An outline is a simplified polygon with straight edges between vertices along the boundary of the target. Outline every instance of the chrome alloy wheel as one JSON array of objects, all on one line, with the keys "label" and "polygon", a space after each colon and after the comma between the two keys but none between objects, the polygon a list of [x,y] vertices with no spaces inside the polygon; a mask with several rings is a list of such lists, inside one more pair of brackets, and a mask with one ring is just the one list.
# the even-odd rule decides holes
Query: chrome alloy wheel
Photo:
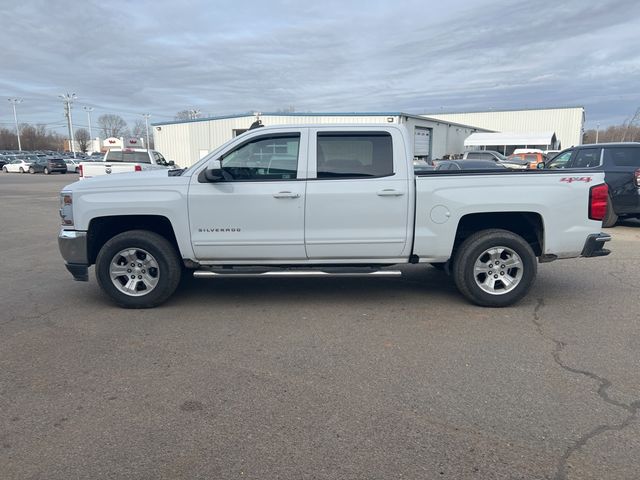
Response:
[{"label": "chrome alloy wheel", "polygon": [[158,283],[160,273],[157,260],[148,252],[139,248],[129,248],[119,251],[112,259],[109,266],[109,275],[114,286],[121,292],[130,296],[142,296],[148,294],[155,288]]},{"label": "chrome alloy wheel", "polygon": [[510,248],[502,246],[496,246],[488,249],[479,255],[474,265],[474,278],[476,283],[483,291],[493,295],[502,295],[508,293],[518,286],[523,276],[523,261],[515,251]]}]

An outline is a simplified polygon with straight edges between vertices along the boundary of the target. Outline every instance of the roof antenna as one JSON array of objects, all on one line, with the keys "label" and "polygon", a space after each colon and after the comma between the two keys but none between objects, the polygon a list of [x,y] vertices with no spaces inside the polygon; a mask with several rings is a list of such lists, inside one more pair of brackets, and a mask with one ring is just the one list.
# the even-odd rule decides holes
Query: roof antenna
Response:
[{"label": "roof antenna", "polygon": [[250,130],[256,129],[257,128],[264,127],[264,126],[260,118],[261,112],[254,112],[255,117],[256,115],[256,120],[252,123],[249,129]]}]

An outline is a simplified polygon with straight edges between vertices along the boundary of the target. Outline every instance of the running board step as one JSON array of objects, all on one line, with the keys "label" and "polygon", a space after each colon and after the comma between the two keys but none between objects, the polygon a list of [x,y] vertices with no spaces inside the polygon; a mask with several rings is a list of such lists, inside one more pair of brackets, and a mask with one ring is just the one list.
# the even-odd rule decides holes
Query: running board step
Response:
[{"label": "running board step", "polygon": [[394,277],[403,275],[401,271],[391,270],[380,270],[369,272],[340,272],[312,271],[295,270],[287,271],[277,271],[257,272],[253,273],[247,272],[231,272],[227,273],[223,272],[217,272],[206,270],[197,270],[192,273],[195,278],[237,277],[245,278],[268,277],[324,277],[328,276],[347,277]]}]

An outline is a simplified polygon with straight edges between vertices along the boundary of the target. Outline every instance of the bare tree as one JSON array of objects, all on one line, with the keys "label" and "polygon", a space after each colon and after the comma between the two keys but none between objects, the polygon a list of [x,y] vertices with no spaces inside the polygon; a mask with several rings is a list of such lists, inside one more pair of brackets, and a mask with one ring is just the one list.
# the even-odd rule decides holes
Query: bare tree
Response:
[{"label": "bare tree", "polygon": [[[39,125],[33,126],[29,124],[20,124],[22,146],[24,150],[61,150],[63,147],[64,137],[54,132],[48,131],[44,125]],[[12,150],[18,148],[16,133],[14,129],[0,128],[0,149],[8,149]]]},{"label": "bare tree", "polygon": [[625,140],[628,141],[635,141],[640,140],[640,126],[633,125],[628,126],[626,122],[621,125],[610,126],[605,129],[602,129],[598,131],[592,129],[584,131],[583,139],[583,143],[588,144],[595,143],[596,137],[597,137],[599,143],[613,142],[617,142]]},{"label": "bare tree", "polygon": [[140,119],[139,119],[137,120],[136,120],[131,130],[131,133],[133,137],[138,138],[144,138],[146,134],[146,128],[145,121]]},{"label": "bare tree", "polygon": [[75,131],[75,140],[78,142],[79,148],[82,152],[87,153],[89,145],[91,140],[90,135],[87,129],[81,128]]},{"label": "bare tree", "polygon": [[188,109],[186,110],[182,110],[176,113],[175,117],[175,120],[191,120],[195,119],[200,118],[201,114],[201,111],[196,109]]},{"label": "bare tree", "polygon": [[103,114],[98,119],[98,124],[105,138],[113,137],[117,137],[124,136],[127,131],[127,124],[123,118],[118,115],[112,114]]}]

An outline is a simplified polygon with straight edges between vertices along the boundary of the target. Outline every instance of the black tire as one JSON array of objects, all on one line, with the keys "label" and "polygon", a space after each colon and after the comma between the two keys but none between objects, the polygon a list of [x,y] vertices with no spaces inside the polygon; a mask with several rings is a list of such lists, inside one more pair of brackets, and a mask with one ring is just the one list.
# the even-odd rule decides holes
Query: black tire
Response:
[{"label": "black tire", "polygon": [[4,173],[8,173],[8,172],[7,168],[3,166],[2,170]]},{"label": "black tire", "polygon": [[[462,243],[455,254],[452,271],[453,278],[458,289],[469,301],[478,305],[488,307],[504,307],[512,305],[524,297],[528,292],[532,285],[537,273],[537,259],[530,245],[520,236],[509,231],[500,229],[488,229],[473,234]],[[510,268],[503,265],[495,265],[501,267],[490,275],[482,273],[476,275],[475,268],[476,262],[481,262],[484,252],[495,247],[502,247],[506,249],[503,254],[507,255],[509,250],[519,256],[521,261],[521,271],[517,268]],[[494,284],[499,286],[490,293],[484,290],[478,283],[482,278],[493,277],[498,276]],[[505,280],[512,279],[514,274],[520,277],[510,291],[500,276],[506,274]],[[486,281],[494,281],[490,278]],[[489,263],[489,267],[494,264]]]},{"label": "black tire", "polygon": [[618,216],[615,212],[613,208],[611,197],[609,195],[608,199],[606,213],[602,223],[602,227],[609,228],[614,227],[618,221]]},{"label": "black tire", "polygon": [[50,173],[49,169],[46,166],[43,171],[44,174],[49,175]]},{"label": "black tire", "polygon": [[[126,308],[152,308],[165,302],[175,291],[180,281],[182,269],[182,263],[173,245],[165,238],[155,233],[144,230],[130,230],[117,235],[106,242],[101,249],[96,260],[96,277],[101,288],[117,305]],[[119,290],[111,279],[110,272],[111,262],[117,254],[126,249],[141,249],[147,251],[157,262],[157,284],[146,294],[142,293],[138,296],[131,296]]]},{"label": "black tire", "polygon": [[19,170],[20,173],[25,173],[24,169],[22,168],[24,167],[20,167]]},{"label": "black tire", "polygon": [[35,174],[35,169],[32,167],[29,168],[29,173],[31,174]]}]

